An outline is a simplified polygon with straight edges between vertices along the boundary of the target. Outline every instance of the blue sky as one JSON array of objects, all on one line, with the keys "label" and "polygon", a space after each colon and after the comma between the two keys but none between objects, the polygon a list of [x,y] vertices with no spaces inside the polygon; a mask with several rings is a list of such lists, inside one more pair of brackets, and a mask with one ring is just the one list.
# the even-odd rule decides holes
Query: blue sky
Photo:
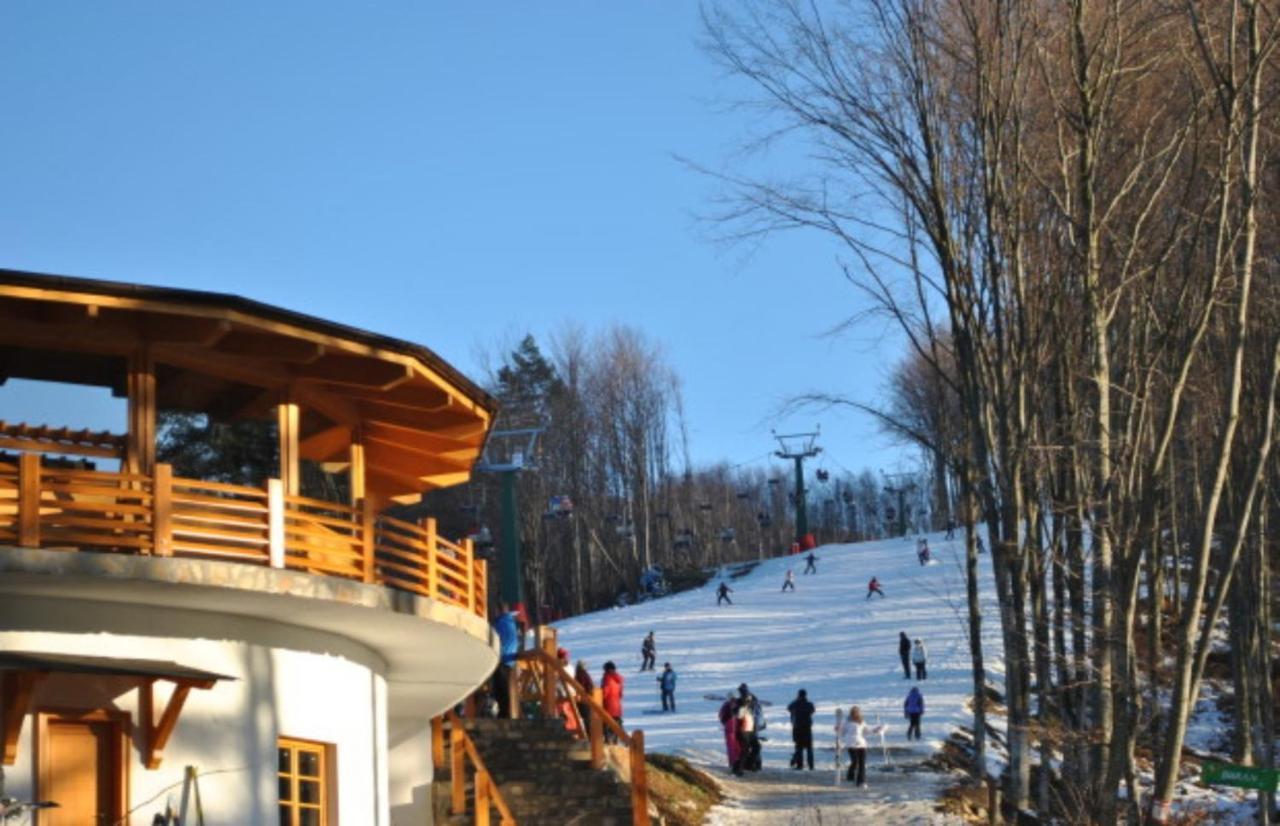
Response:
[{"label": "blue sky", "polygon": [[[862,307],[838,269],[838,250],[816,235],[781,237],[753,250],[717,247],[694,216],[709,209],[715,186],[676,160],[680,155],[714,168],[737,168],[736,148],[753,123],[724,105],[742,91],[700,52],[698,6],[688,2],[592,3],[61,2],[14,0],[0,5],[0,188],[0,267],[230,292],[426,344],[476,377],[480,356],[531,331],[541,339],[568,321],[594,329],[615,321],[633,324],[659,342],[683,381],[694,459],[699,462],[756,460],[773,447],[769,433],[821,423],[829,467],[894,469],[903,458],[864,415],[817,411],[779,420],[776,410],[790,397],[813,389],[876,401],[900,345],[884,326],[873,323],[835,340],[821,334]],[[55,403],[16,382],[0,390],[0,418],[30,417]],[[764,161],[783,170],[804,160],[795,152]]]}]

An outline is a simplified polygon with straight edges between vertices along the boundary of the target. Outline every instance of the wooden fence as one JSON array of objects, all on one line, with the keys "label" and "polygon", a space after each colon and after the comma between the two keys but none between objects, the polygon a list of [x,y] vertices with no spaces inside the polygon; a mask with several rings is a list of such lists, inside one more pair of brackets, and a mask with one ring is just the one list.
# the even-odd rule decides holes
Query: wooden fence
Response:
[{"label": "wooden fence", "polygon": [[19,546],[219,560],[261,565],[379,584],[426,596],[486,617],[487,587],[485,562],[476,558],[470,540],[454,543],[440,537],[434,518],[412,523],[379,514],[366,504],[360,507],[285,494],[280,480],[269,480],[265,489],[173,477],[171,467],[161,463],[151,475],[43,467],[37,453],[21,453],[15,463],[0,461],[0,542]]}]

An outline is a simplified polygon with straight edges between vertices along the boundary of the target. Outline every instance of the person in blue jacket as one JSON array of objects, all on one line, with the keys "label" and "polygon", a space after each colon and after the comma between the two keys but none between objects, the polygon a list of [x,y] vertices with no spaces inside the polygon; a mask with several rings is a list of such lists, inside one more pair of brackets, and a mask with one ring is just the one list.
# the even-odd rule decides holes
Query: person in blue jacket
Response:
[{"label": "person in blue jacket", "polygon": [[500,661],[493,675],[493,685],[497,700],[500,718],[506,719],[510,717],[509,698],[509,677],[516,660],[519,649],[520,631],[518,614],[510,609],[506,603],[501,603],[498,617],[494,622],[494,629],[500,641]]},{"label": "person in blue jacket", "polygon": [[920,721],[925,709],[924,699],[918,687],[913,686],[910,690],[904,703],[904,715],[909,721],[907,732],[907,739],[921,739]]},{"label": "person in blue jacket", "polygon": [[663,712],[669,711],[676,712],[676,706],[674,693],[676,685],[677,676],[670,663],[664,663],[664,671],[657,679],[660,684]]}]

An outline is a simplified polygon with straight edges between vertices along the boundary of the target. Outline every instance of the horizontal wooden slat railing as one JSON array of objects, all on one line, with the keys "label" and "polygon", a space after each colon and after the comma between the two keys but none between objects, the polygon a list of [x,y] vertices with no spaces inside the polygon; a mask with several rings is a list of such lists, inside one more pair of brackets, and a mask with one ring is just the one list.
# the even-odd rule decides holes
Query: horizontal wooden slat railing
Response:
[{"label": "horizontal wooden slat railing", "polygon": [[158,464],[154,474],[148,475],[43,466],[39,453],[18,453],[16,463],[0,460],[0,542],[25,547],[61,548],[146,555],[210,559],[283,568],[380,584],[432,598],[486,617],[487,575],[485,562],[476,558],[470,540],[455,544],[440,536],[433,518],[416,524],[377,514],[366,504],[360,507],[284,494],[280,480],[269,480],[264,488],[173,477],[170,465]]},{"label": "horizontal wooden slat railing", "polygon": [[[628,733],[618,721],[603,708],[602,690],[598,686],[588,691],[573,677],[556,656],[557,644],[555,629],[545,627],[538,629],[539,647],[521,652],[517,658],[517,671],[510,683],[512,687],[527,686],[531,689],[527,696],[536,697],[544,717],[556,716],[558,706],[564,705],[575,722],[575,736],[589,741],[592,767],[599,770],[605,766],[604,729],[608,728],[625,748],[627,767],[631,788],[633,826],[648,826],[648,796],[644,738],[644,731],[637,729]],[[589,723],[584,728],[577,706],[580,702],[590,708]],[[507,705],[515,715],[521,707],[519,696]]]}]

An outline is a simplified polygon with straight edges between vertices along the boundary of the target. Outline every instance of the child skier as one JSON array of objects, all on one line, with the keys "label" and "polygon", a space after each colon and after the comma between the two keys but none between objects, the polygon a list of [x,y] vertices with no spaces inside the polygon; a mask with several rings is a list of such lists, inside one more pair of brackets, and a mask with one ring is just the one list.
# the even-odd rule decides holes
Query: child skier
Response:
[{"label": "child skier", "polygon": [[908,719],[909,723],[906,736],[908,740],[913,738],[917,740],[921,739],[920,721],[925,709],[924,699],[918,687],[913,686],[910,690],[904,703],[904,716]]},{"label": "child skier", "polygon": [[788,590],[795,590],[794,574],[792,569],[788,568],[786,572],[784,582],[781,590],[784,592]]},{"label": "child skier", "polygon": [[721,582],[717,590],[717,605],[724,603],[733,604],[731,599],[727,595],[732,592],[732,589],[728,587],[726,583]]},{"label": "child skier", "polygon": [[878,594],[882,599],[885,596],[882,590],[877,578],[873,576],[869,582],[868,587],[868,591],[866,599],[870,599],[873,594]]},{"label": "child skier", "polygon": [[917,638],[912,649],[911,659],[915,667],[917,680],[923,680],[927,679],[927,671],[926,667],[927,653],[922,640]]},{"label": "child skier", "polygon": [[806,566],[803,572],[806,575],[810,573],[816,574],[816,555],[811,551],[806,558]]}]

